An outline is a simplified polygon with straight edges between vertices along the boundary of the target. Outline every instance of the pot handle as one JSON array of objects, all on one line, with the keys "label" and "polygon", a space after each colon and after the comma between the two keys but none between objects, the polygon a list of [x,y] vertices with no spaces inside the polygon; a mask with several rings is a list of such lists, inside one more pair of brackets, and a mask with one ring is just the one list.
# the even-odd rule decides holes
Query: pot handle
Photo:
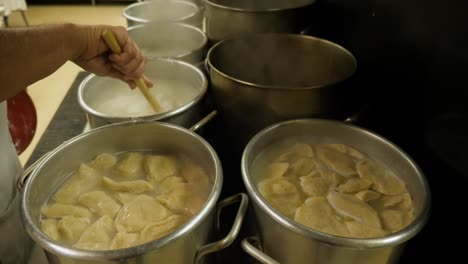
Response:
[{"label": "pot handle", "polygon": [[214,110],[211,112],[206,116],[193,125],[188,129],[191,131],[196,132],[207,123],[211,121],[217,114],[217,110]]},{"label": "pot handle", "polygon": [[225,237],[220,240],[213,242],[202,247],[198,249],[195,259],[195,263],[200,263],[201,259],[205,256],[223,249],[231,245],[237,236],[239,232],[248,206],[248,196],[244,193],[239,193],[225,199],[218,203],[217,207],[216,216],[216,227],[219,228],[220,222],[220,215],[223,208],[236,202],[240,202],[240,204],[236,215],[230,231]]},{"label": "pot handle", "polygon": [[259,249],[260,245],[260,241],[258,237],[252,236],[253,237],[248,237],[243,239],[241,243],[241,245],[245,252],[247,253],[258,261],[265,264],[279,264],[279,262],[278,262],[269,256],[264,253],[261,249]]},{"label": "pot handle", "polygon": [[16,184],[17,190],[21,193],[23,189],[26,181],[29,177],[29,176],[40,163],[48,157],[51,153],[52,152],[48,152],[39,158],[31,165],[26,169],[24,170],[23,174],[18,177]]}]

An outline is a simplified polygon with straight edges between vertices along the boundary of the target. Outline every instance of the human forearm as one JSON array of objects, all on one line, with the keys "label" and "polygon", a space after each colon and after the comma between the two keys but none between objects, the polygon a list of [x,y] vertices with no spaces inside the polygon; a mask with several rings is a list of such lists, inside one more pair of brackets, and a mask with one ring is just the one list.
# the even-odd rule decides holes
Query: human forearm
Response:
[{"label": "human forearm", "polygon": [[61,25],[55,25],[43,26],[19,29],[12,29],[0,30],[0,102],[14,95],[31,84],[53,73],[68,60],[72,60],[76,58],[83,48],[78,46],[80,44],[78,31],[78,26],[70,24],[65,24]]}]

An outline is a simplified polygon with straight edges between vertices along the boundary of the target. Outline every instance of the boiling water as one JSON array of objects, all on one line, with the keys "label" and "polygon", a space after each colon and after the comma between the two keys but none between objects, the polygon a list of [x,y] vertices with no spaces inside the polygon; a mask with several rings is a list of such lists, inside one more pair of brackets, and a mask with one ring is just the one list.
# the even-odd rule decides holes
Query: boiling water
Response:
[{"label": "boiling water", "polygon": [[[123,82],[111,83],[112,87],[104,87],[94,94],[90,99],[89,105],[97,112],[111,116],[118,117],[136,117],[150,115],[155,113],[138,88],[130,90],[127,84]],[[171,79],[157,79],[154,83],[154,87],[149,90],[161,105],[162,112],[166,112],[180,107],[187,103],[195,98],[198,92],[191,84],[181,80]]]}]

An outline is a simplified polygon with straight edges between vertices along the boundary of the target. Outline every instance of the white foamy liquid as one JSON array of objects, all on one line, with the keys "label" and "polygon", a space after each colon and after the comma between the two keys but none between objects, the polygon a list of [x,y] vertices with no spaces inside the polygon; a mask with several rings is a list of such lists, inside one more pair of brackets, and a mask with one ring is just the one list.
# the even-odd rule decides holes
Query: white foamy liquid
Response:
[{"label": "white foamy liquid", "polygon": [[[102,89],[93,96],[92,100],[89,104],[94,110],[107,115],[117,117],[135,117],[155,114],[155,113],[138,88],[131,90],[123,81],[118,84],[113,86],[112,88]],[[191,85],[185,81],[164,79],[159,79],[154,82],[154,87],[149,90],[156,98],[160,104],[163,112],[169,111],[177,108],[185,104],[194,98],[197,94],[197,90]]]},{"label": "white foamy liquid", "polygon": [[186,49],[188,48],[178,47],[166,47],[168,46],[161,45],[161,46],[150,48],[151,49],[146,48],[142,48],[141,50],[144,55],[151,57],[172,57],[181,55],[186,53],[191,50]]}]

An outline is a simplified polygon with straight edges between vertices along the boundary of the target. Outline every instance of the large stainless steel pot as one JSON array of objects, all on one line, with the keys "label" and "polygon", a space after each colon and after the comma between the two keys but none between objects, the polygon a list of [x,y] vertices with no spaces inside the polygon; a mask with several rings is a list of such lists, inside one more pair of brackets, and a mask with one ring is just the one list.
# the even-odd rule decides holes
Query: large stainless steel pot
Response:
[{"label": "large stainless steel pot", "polygon": [[294,118],[315,117],[343,118],[350,114],[354,102],[349,95],[355,90],[349,84],[349,79],[355,72],[357,63],[353,55],[343,47],[323,39],[299,35],[285,34],[260,34],[219,42],[208,51],[207,60],[215,102],[221,115],[226,123],[227,131],[232,131],[231,138],[238,141],[236,145],[244,146],[253,135],[265,127],[277,122]]},{"label": "large stainless steel pot", "polygon": [[166,23],[156,22],[152,22],[135,26],[128,29],[128,33],[131,39],[136,43],[143,53],[148,59],[161,58],[170,58],[184,61],[196,65],[204,61],[205,56],[207,40],[206,36],[203,31],[193,26],[187,24],[170,22]]},{"label": "large stainless steel pot", "polygon": [[[239,194],[228,198],[216,204],[222,188],[223,176],[220,162],[214,150],[203,138],[188,130],[171,124],[155,122],[127,122],[107,126],[92,130],[69,140],[48,154],[31,174],[23,189],[21,205],[21,215],[24,227],[35,242],[45,249],[50,263],[177,263],[184,264],[205,261],[205,255],[226,247],[231,244],[239,232],[243,217],[247,207],[247,198],[245,194]],[[116,153],[124,151],[174,151],[187,154],[206,170],[212,181],[213,187],[210,195],[205,205],[191,220],[163,238],[130,248],[104,251],[91,251],[77,249],[63,245],[51,239],[42,232],[39,226],[40,216],[40,208],[44,205],[51,195],[63,182],[81,163],[89,161],[98,154],[105,152]],[[230,233],[220,241],[210,243],[219,215],[221,209],[228,205],[240,201],[240,205]]]},{"label": "large stainless steel pot", "polygon": [[[132,120],[157,121],[162,121],[180,125],[185,127],[189,127],[200,119],[203,115],[205,111],[202,101],[207,91],[207,80],[203,72],[198,68],[187,63],[175,60],[163,59],[148,60],[145,73],[155,84],[154,89],[150,89],[150,92],[157,94],[158,79],[173,79],[182,80],[198,90],[198,94],[194,98],[178,108],[166,112],[150,115],[136,117],[122,116],[113,116],[97,111],[93,106],[98,103],[95,99],[101,94],[105,93],[112,97],[112,92],[119,89],[129,93],[138,91],[131,91],[126,84],[119,80],[108,77],[102,77],[91,74],[83,80],[78,89],[78,100],[81,106],[86,112],[91,128],[95,128],[104,125]],[[142,103],[146,103],[143,98],[142,96]]]},{"label": "large stainless steel pot", "polygon": [[151,0],[153,1],[138,2],[130,5],[123,10],[123,16],[126,18],[128,27],[134,26],[138,24],[142,24],[150,22],[180,22],[192,25],[201,28],[203,17],[203,13],[199,7],[196,4],[189,1],[173,0]]},{"label": "large stainless steel pot", "polygon": [[230,0],[205,0],[206,33],[209,39],[213,42],[238,37],[243,34],[260,33],[298,33],[307,26],[308,17],[311,13],[311,8],[316,0],[291,0],[287,1],[281,0],[238,0],[234,1]]},{"label": "large stainless steel pot", "polygon": [[[422,172],[410,157],[396,146],[380,136],[361,128],[335,121],[316,119],[302,119],[282,122],[271,126],[258,133],[249,143],[245,149],[242,159],[242,177],[252,201],[259,229],[260,238],[264,253],[251,245],[251,240],[247,239],[242,242],[244,249],[265,263],[277,263],[312,264],[325,263],[329,264],[354,263],[365,264],[396,263],[406,241],[416,235],[425,225],[429,216],[430,198],[430,193],[428,185]],[[318,143],[343,143],[357,148],[371,157],[381,161],[398,174],[407,184],[408,190],[413,199],[415,210],[415,220],[409,225],[400,231],[384,237],[365,239],[358,239],[339,237],[315,231],[304,226],[284,216],[269,205],[259,192],[256,185],[258,180],[253,178],[251,173],[253,160],[268,146],[285,138],[306,137]]]}]

